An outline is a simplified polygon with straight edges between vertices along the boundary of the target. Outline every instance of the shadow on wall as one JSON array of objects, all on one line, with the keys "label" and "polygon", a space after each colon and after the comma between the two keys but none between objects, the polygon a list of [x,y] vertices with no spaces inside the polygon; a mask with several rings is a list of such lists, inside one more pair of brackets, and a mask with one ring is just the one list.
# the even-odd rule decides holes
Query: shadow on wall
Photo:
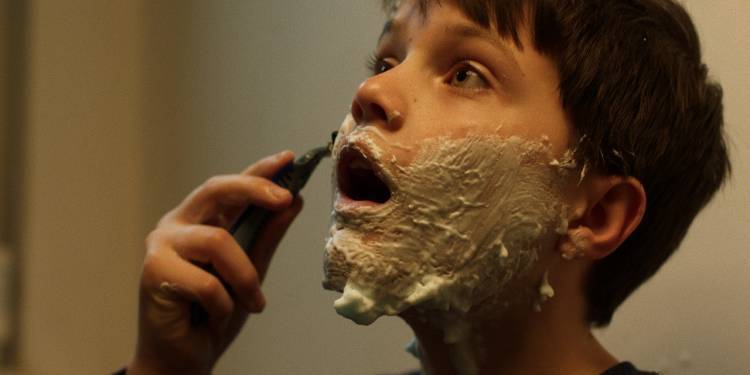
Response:
[{"label": "shadow on wall", "polygon": [[4,46],[0,51],[0,370],[14,368],[17,364],[20,318],[19,320],[21,246],[20,235],[22,219],[20,205],[23,195],[23,130],[25,89],[24,84],[26,56],[26,34],[27,3],[20,0],[0,0],[0,46]]}]

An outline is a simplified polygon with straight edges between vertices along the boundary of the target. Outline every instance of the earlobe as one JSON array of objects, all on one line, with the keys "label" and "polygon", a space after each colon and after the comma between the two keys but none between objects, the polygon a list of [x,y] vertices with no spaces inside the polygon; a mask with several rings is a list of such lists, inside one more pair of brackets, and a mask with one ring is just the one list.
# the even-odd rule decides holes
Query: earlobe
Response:
[{"label": "earlobe", "polygon": [[646,194],[642,185],[636,178],[617,176],[601,176],[592,178],[586,189],[586,208],[582,210],[580,216],[571,221],[571,226],[559,243],[559,250],[563,258],[567,260],[586,257],[594,260],[604,258],[612,252],[630,236],[642,219],[646,206]]}]

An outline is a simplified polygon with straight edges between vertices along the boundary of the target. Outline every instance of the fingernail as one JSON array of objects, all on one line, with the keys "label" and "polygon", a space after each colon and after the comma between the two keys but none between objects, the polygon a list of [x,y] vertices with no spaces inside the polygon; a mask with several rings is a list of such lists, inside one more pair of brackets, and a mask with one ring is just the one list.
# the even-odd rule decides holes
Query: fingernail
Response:
[{"label": "fingernail", "polygon": [[276,154],[276,160],[279,160],[285,157],[286,157],[287,154],[291,152],[292,151],[286,150],[285,150]]}]

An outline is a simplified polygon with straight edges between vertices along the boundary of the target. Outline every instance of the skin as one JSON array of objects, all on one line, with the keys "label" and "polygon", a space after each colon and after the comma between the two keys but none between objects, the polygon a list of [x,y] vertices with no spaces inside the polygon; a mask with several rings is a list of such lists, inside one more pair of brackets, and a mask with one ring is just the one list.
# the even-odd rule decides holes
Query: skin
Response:
[{"label": "skin", "polygon": [[[265,303],[260,287],[278,242],[303,205],[286,191],[275,186],[268,178],[294,157],[289,151],[259,161],[240,174],[210,178],[163,218],[145,242],[147,249],[140,286],[139,333],[137,347],[128,368],[128,374],[208,374],[247,320],[248,314],[260,312]],[[562,107],[557,88],[559,81],[554,63],[531,48],[528,30],[521,30],[522,49],[471,22],[448,0],[431,6],[423,16],[412,1],[404,1],[377,46],[376,72],[358,88],[352,104],[352,118],[343,126],[378,126],[387,144],[400,145],[386,150],[402,165],[409,165],[421,140],[441,135],[460,138],[468,133],[518,136],[535,141],[547,137],[553,154],[560,158],[577,139]],[[516,290],[521,291],[510,307],[478,315],[475,323],[481,330],[486,355],[479,365],[481,374],[598,374],[618,362],[594,338],[585,319],[586,303],[583,292],[587,272],[595,262],[611,253],[637,226],[646,207],[645,193],[637,180],[620,176],[607,176],[590,171],[581,183],[571,177],[568,199],[573,213],[569,229],[540,260],[532,278],[517,281]],[[421,321],[413,310],[401,314],[420,341],[424,366],[432,375],[455,374],[439,328]],[[248,258],[228,233],[227,229],[248,203],[277,212]],[[546,269],[556,296],[544,304],[541,313],[530,312],[532,292]],[[198,328],[189,325],[189,305],[197,300],[211,316],[207,325]],[[193,263],[211,263],[236,293],[231,296],[218,279]],[[577,253],[573,260],[562,259],[572,248]]]}]

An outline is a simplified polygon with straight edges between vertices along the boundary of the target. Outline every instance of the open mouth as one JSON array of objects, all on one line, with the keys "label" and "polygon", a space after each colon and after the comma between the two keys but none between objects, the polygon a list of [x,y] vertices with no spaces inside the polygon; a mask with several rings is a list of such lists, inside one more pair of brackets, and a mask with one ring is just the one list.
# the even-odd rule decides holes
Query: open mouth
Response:
[{"label": "open mouth", "polygon": [[377,174],[375,167],[361,152],[352,147],[346,147],[340,154],[337,172],[339,191],[348,198],[354,201],[367,201],[379,204],[387,202],[391,196],[391,191],[381,178]]}]

